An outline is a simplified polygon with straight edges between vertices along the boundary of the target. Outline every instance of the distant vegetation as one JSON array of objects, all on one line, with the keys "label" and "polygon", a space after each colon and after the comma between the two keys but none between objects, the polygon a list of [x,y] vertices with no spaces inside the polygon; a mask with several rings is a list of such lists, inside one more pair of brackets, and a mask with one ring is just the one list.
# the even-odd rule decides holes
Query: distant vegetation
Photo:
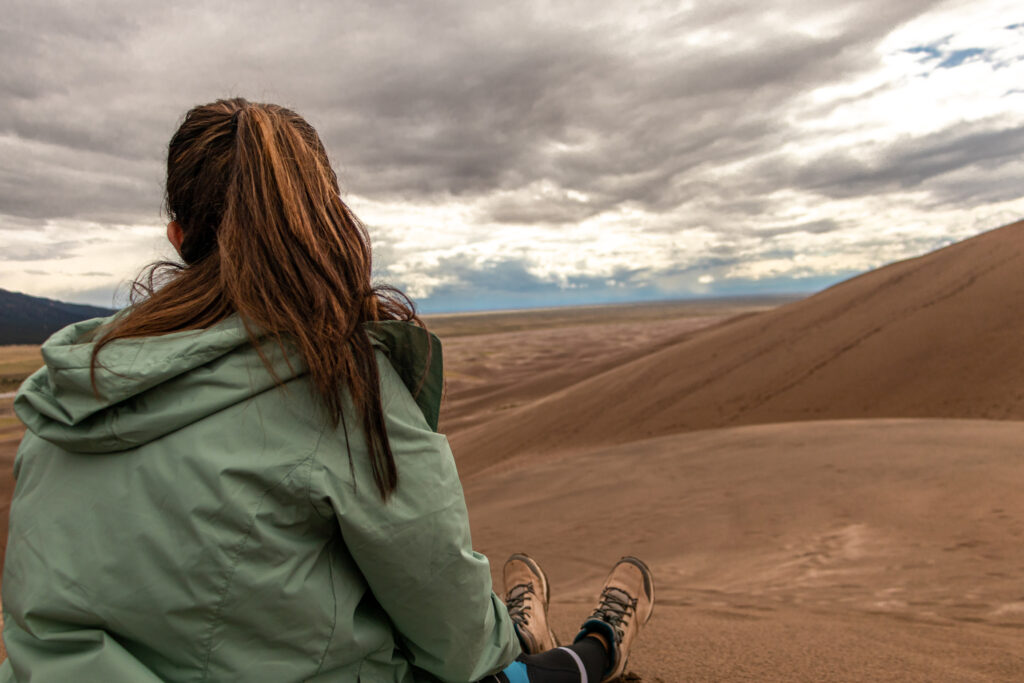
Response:
[{"label": "distant vegetation", "polygon": [[[30,345],[0,346],[0,394],[16,391],[21,382],[37,369],[42,366],[43,362],[39,346]],[[0,427],[4,427],[3,411],[0,409]]]},{"label": "distant vegetation", "polygon": [[40,344],[54,332],[71,323],[90,318],[111,315],[114,310],[91,306],[61,302],[0,289],[0,345],[23,344]]}]

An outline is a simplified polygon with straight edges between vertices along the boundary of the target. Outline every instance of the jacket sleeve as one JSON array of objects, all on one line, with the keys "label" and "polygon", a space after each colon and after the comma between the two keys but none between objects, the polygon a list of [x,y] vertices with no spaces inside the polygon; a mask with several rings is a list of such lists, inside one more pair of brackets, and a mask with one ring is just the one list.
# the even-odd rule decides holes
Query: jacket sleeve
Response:
[{"label": "jacket sleeve", "polygon": [[493,592],[488,559],[472,549],[466,504],[454,460],[446,438],[432,431],[408,390],[386,359],[378,353],[386,426],[399,477],[397,489],[385,503],[374,485],[362,432],[348,419],[348,439],[352,457],[351,471],[345,452],[318,459],[320,481],[331,504],[346,545],[379,604],[389,616],[414,665],[449,683],[476,681],[507,666],[521,651],[507,609]]}]

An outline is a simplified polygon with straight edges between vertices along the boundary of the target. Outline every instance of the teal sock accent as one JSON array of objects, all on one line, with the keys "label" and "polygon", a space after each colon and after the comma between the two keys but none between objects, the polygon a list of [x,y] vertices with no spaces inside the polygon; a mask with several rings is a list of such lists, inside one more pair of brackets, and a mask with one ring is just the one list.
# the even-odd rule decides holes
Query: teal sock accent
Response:
[{"label": "teal sock accent", "polygon": [[529,683],[526,666],[523,662],[515,661],[502,671],[510,683]]}]

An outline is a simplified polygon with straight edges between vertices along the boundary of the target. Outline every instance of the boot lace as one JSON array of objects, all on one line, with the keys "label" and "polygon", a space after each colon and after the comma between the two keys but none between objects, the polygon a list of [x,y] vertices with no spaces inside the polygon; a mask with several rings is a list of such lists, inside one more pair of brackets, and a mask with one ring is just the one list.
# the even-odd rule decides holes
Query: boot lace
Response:
[{"label": "boot lace", "polygon": [[628,624],[631,617],[636,613],[637,599],[631,597],[627,592],[614,587],[610,587],[605,589],[600,598],[600,602],[592,617],[603,621],[611,626],[616,635],[616,642],[620,644],[624,636],[624,631]]},{"label": "boot lace", "polygon": [[526,627],[528,624],[531,605],[529,599],[534,593],[532,581],[524,584],[519,584],[515,586],[509,591],[506,606],[512,621],[522,627]]}]

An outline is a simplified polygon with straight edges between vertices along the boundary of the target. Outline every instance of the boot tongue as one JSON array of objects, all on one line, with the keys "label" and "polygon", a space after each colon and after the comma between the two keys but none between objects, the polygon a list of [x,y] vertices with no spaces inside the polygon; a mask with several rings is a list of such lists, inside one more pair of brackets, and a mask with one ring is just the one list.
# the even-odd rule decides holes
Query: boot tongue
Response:
[{"label": "boot tongue", "polygon": [[517,598],[523,596],[528,593],[533,592],[533,588],[531,582],[526,584],[520,584],[513,587],[509,593],[509,598]]},{"label": "boot tongue", "polygon": [[615,599],[628,604],[632,599],[629,593],[621,589],[614,587],[610,587],[605,590],[607,595],[616,597]]},{"label": "boot tongue", "polygon": [[635,601],[630,594],[623,590],[615,587],[608,587],[604,592],[604,603],[603,607],[607,610],[610,609],[617,614],[622,615],[631,607],[635,606]]},{"label": "boot tongue", "polygon": [[513,620],[519,622],[525,623],[527,616],[528,608],[526,601],[528,597],[533,591],[532,584],[518,584],[509,591],[506,601],[506,605]]},{"label": "boot tongue", "polygon": [[622,628],[628,620],[629,612],[635,608],[636,601],[626,592],[616,587],[607,587],[603,593],[600,607],[594,616],[598,617],[609,624],[616,632],[619,639],[623,636]]}]

